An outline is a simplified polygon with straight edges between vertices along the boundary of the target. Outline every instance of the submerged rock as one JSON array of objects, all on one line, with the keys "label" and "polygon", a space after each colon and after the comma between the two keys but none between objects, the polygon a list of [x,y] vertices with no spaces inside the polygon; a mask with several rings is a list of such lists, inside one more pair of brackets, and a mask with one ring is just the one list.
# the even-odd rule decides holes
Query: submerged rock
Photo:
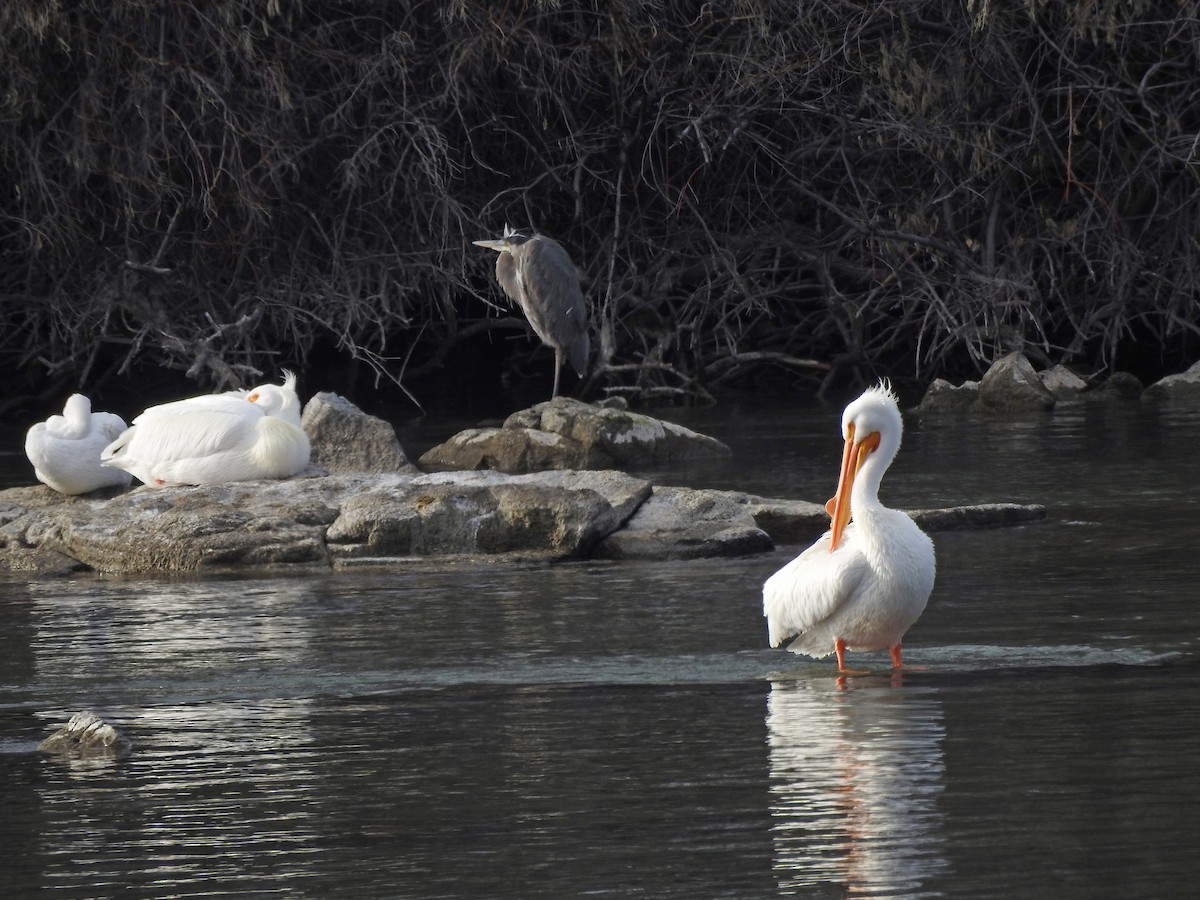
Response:
[{"label": "submerged rock", "polygon": [[1136,400],[1144,394],[1144,388],[1139,378],[1131,373],[1118,371],[1109,376],[1103,384],[1084,397],[1091,399],[1095,397],[1122,400]]},{"label": "submerged rock", "polygon": [[62,727],[38,745],[37,751],[73,757],[111,757],[121,755],[129,751],[133,743],[114,727],[93,713],[84,711],[76,714]]}]

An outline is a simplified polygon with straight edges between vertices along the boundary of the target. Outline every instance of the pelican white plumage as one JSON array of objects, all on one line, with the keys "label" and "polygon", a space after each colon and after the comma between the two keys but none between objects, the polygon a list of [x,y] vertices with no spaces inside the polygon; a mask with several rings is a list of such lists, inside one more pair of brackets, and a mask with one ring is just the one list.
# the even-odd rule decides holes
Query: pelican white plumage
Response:
[{"label": "pelican white plumage", "polygon": [[126,429],[126,423],[116,413],[92,412],[90,398],[80,394],[73,394],[67,399],[62,415],[51,416],[44,422],[33,425],[26,434],[25,451],[34,468],[36,478],[56,491],[71,495],[87,493],[104,487],[129,485],[130,473],[103,467],[100,455],[106,446]]},{"label": "pelican white plumage", "polygon": [[883,506],[877,497],[881,480],[900,447],[903,424],[895,394],[882,382],[848,405],[842,415],[844,449],[837,493],[826,505],[832,519],[830,530],[765,582],[763,596],[770,645],[819,658],[835,652],[840,672],[846,672],[844,651],[889,649],[894,668],[902,668],[901,638],[924,610],[935,580],[935,556],[932,542],[905,513]]},{"label": "pelican white plumage", "polygon": [[296,392],[296,377],[287,371],[283,385],[264,384],[248,392],[238,391],[195,397],[151,407],[134,419],[132,426],[102,451],[104,465],[126,470],[147,485],[206,484],[291,477],[306,468],[310,457],[310,441],[300,425],[300,402]]}]

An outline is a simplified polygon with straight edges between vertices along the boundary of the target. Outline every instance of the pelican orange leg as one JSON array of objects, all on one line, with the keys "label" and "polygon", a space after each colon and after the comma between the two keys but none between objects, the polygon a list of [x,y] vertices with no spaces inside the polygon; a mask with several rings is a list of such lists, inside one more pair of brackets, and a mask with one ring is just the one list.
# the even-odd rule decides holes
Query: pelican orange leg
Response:
[{"label": "pelican orange leg", "polygon": [[863,674],[868,674],[867,670],[857,670],[845,668],[845,657],[846,645],[844,639],[838,638],[835,641],[835,652],[838,664],[838,670],[840,674],[848,674],[852,675]]}]

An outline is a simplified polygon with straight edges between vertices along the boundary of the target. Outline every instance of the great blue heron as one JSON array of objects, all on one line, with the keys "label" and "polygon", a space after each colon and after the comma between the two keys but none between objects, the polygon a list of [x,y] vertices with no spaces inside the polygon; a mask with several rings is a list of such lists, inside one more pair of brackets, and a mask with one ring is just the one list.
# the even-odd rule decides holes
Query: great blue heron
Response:
[{"label": "great blue heron", "polygon": [[581,378],[586,372],[590,346],[586,309],[576,270],[565,249],[554,240],[535,232],[516,230],[506,226],[502,239],[473,241],[475,245],[498,251],[496,278],[508,298],[520,306],[538,337],[555,352],[555,370],[552,397],[558,395],[560,369],[564,355]]}]

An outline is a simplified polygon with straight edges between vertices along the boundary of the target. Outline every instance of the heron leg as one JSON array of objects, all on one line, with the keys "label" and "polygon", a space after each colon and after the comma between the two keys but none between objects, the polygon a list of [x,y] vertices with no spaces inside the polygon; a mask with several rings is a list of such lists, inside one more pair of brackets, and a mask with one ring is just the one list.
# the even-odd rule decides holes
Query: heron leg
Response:
[{"label": "heron leg", "polygon": [[559,348],[555,348],[555,363],[554,378],[552,394],[552,399],[558,396],[559,388],[559,381],[562,359],[562,350]]}]

